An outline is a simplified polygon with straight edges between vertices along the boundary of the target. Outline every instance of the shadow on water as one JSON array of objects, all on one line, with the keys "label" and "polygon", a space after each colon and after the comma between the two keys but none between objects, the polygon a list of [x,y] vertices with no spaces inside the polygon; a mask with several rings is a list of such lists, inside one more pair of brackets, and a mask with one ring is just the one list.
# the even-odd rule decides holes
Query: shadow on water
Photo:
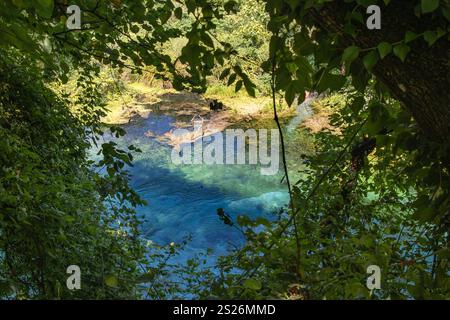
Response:
[{"label": "shadow on water", "polygon": [[[206,186],[200,181],[189,181],[181,171],[172,171],[164,168],[147,166],[140,161],[135,164],[131,172],[133,176],[132,185],[137,192],[149,203],[146,207],[138,209],[138,213],[145,217],[144,232],[145,237],[162,244],[182,241],[185,236],[192,235],[192,240],[188,247],[199,249],[222,247],[227,241],[237,244],[243,240],[236,231],[220,222],[216,213],[217,208],[222,208],[231,215],[235,217],[238,213],[230,211],[233,207],[233,202],[241,200],[241,196],[235,192],[224,192],[220,187]],[[242,214],[248,212],[238,212]]]},{"label": "shadow on water", "polygon": [[[217,216],[217,209],[222,208],[234,219],[239,215],[246,215],[250,217],[265,216],[270,218],[270,214],[287,203],[287,195],[279,186],[272,188],[275,190],[262,193],[244,194],[239,192],[239,188],[232,189],[227,182],[227,174],[222,172],[223,183],[208,183],[207,179],[202,179],[197,173],[196,180],[191,179],[188,173],[195,168],[186,168],[182,170],[171,170],[159,165],[151,165],[145,160],[138,160],[130,171],[132,175],[132,186],[148,203],[147,207],[138,208],[138,213],[144,217],[143,232],[146,238],[161,244],[165,244],[182,241],[184,237],[191,235],[192,239],[187,247],[186,259],[191,254],[209,248],[213,248],[217,254],[223,254],[229,244],[238,245],[243,241],[242,235],[236,230],[222,223]],[[248,180],[240,186],[244,189],[246,183],[253,183]]]}]

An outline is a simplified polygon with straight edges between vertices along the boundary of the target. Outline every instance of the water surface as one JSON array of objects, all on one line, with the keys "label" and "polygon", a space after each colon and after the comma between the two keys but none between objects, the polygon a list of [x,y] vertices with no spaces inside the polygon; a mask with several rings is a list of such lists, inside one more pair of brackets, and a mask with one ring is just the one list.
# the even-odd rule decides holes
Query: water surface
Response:
[{"label": "water surface", "polygon": [[228,246],[242,244],[243,237],[237,230],[221,222],[217,215],[217,209],[221,208],[234,219],[239,215],[247,215],[251,217],[264,216],[269,217],[282,206],[287,205],[288,197],[285,184],[279,183],[282,177],[281,168],[278,174],[271,176],[261,175],[259,165],[174,165],[170,158],[172,147],[144,134],[149,130],[157,135],[162,135],[174,128],[175,118],[165,115],[150,114],[148,118],[134,121],[123,127],[128,133],[119,139],[105,136],[106,140],[113,139],[122,148],[131,144],[141,149],[142,153],[135,155],[134,166],[129,169],[131,176],[131,185],[149,205],[137,209],[138,214],[144,217],[143,234],[145,238],[163,246],[172,242],[179,243],[186,237],[191,235],[191,240],[178,259],[184,260],[209,248],[215,249],[211,259],[225,253]]}]

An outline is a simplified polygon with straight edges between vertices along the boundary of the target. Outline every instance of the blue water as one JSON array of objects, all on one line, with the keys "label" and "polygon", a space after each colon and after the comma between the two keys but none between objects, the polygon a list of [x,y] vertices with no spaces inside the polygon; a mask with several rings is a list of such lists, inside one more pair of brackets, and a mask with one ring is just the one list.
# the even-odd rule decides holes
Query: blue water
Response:
[{"label": "blue water", "polygon": [[214,250],[211,259],[226,253],[227,247],[243,244],[243,238],[239,231],[221,222],[217,215],[217,209],[221,208],[234,219],[239,215],[272,217],[274,212],[288,203],[288,196],[285,185],[280,183],[282,176],[281,171],[275,176],[262,176],[258,165],[174,165],[170,159],[171,147],[153,138],[147,137],[144,133],[150,130],[157,135],[162,135],[174,128],[175,118],[165,115],[150,114],[148,118],[134,121],[124,127],[128,134],[118,139],[105,135],[104,140],[113,139],[122,148],[131,144],[140,148],[143,152],[135,155],[134,166],[129,168],[131,175],[131,185],[149,205],[138,208],[137,213],[144,218],[142,233],[145,238],[157,244],[166,245],[172,242],[179,243],[187,236],[191,236],[191,240],[177,258],[181,262],[209,248]]}]

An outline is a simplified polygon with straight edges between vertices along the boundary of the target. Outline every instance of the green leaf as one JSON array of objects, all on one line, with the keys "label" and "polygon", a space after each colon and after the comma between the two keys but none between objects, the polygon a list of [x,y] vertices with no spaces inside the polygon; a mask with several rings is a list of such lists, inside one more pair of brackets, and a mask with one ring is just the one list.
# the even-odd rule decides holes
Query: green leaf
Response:
[{"label": "green leaf", "polygon": [[357,96],[352,102],[349,107],[351,107],[350,108],[354,114],[358,114],[363,107],[364,107],[365,101],[364,97],[362,96]]},{"label": "green leaf", "polygon": [[300,72],[304,74],[311,74],[313,71],[313,69],[307,58],[302,56],[300,56],[295,59],[295,63],[297,67],[297,72]]},{"label": "green leaf", "polygon": [[294,83],[291,83],[288,87],[285,93],[285,99],[288,106],[291,106],[293,102],[295,99],[296,90],[295,85]]},{"label": "green leaf", "polygon": [[345,49],[342,57],[342,61],[347,63],[349,65],[356,59],[358,58],[360,52],[360,48],[356,46],[351,46]]},{"label": "green leaf", "polygon": [[11,34],[9,33],[5,33],[6,39],[7,40],[18,48],[27,51],[31,51],[35,49],[36,48],[35,44],[32,39],[28,34],[29,30],[26,29],[19,25],[16,25],[14,23],[10,29],[11,31],[15,36],[16,37],[7,37]]},{"label": "green leaf", "polygon": [[405,44],[400,44],[396,46],[395,46],[393,50],[394,54],[402,60],[402,62],[405,62],[407,54],[411,51],[409,50],[411,50],[409,46]]},{"label": "green leaf", "polygon": [[113,177],[116,172],[116,169],[112,167],[108,167],[107,170],[108,173],[110,177]]},{"label": "green leaf", "polygon": [[411,41],[415,40],[418,36],[415,32],[409,31],[407,31],[405,35],[405,43],[411,42]]},{"label": "green leaf", "polygon": [[153,270],[149,270],[149,271],[141,276],[137,279],[137,283],[147,283],[153,281],[156,275],[156,274]]},{"label": "green leaf", "polygon": [[52,15],[53,14],[54,2],[53,0],[38,0],[33,3],[33,4],[37,11],[38,15],[39,15],[44,18],[50,18]]},{"label": "green leaf", "polygon": [[256,95],[255,91],[255,87],[254,85],[249,79],[244,77],[243,80],[244,86],[247,92],[251,97],[255,97]]},{"label": "green leaf", "polygon": [[378,54],[375,50],[370,52],[363,58],[363,63],[367,70],[371,71],[378,61],[379,59]]},{"label": "green leaf", "polygon": [[236,92],[237,92],[242,88],[243,82],[244,81],[240,80],[236,82],[235,91]]},{"label": "green leaf", "polygon": [[238,75],[242,77],[243,76],[243,72],[241,67],[239,65],[235,65],[233,68],[234,72]]},{"label": "green leaf", "polygon": [[229,13],[234,13],[238,10],[236,9],[237,7],[237,2],[235,1],[229,1],[224,4],[224,9]]},{"label": "green leaf", "polygon": [[204,44],[212,48],[214,48],[214,44],[212,38],[207,34],[208,33],[202,32],[200,36],[201,39]]},{"label": "green leaf", "polygon": [[174,11],[174,14],[177,19],[181,19],[182,17],[182,9],[181,7],[177,7]]},{"label": "green leaf", "polygon": [[441,37],[444,35],[445,35],[445,31],[441,30],[436,30],[438,31],[426,31],[423,36],[425,41],[427,42],[430,47]]},{"label": "green leaf", "polygon": [[342,88],[344,85],[346,81],[346,77],[342,76],[343,75],[330,74],[325,71],[324,70],[325,73],[321,78],[320,82],[317,85],[317,90],[320,94],[321,93],[328,89],[332,91],[336,91]]},{"label": "green leaf", "polygon": [[255,279],[247,279],[246,281],[245,279],[244,286],[245,288],[253,290],[259,290],[263,287],[262,286],[261,282]]},{"label": "green leaf", "polygon": [[295,52],[303,56],[307,56],[313,52],[314,45],[313,44],[312,40],[306,35],[302,33],[298,33],[294,35],[294,46],[293,48]]},{"label": "green leaf", "polygon": [[107,275],[104,280],[106,285],[114,288],[118,286],[118,280],[116,276],[114,275]]},{"label": "green leaf", "polygon": [[161,22],[161,24],[165,24],[169,19],[172,15],[172,12],[169,10],[163,10],[160,15],[159,17]]},{"label": "green leaf", "polygon": [[234,73],[232,74],[231,74],[228,80],[227,85],[229,86],[234,83],[234,82],[236,79],[237,75]]},{"label": "green leaf", "polygon": [[227,68],[223,70],[219,77],[220,80],[222,80],[226,78],[230,73],[231,69],[229,68]]},{"label": "green leaf", "polygon": [[380,55],[380,58],[383,59],[390,53],[391,53],[392,49],[392,45],[390,43],[386,42],[383,42],[379,44],[377,48]]},{"label": "green leaf", "polygon": [[12,0],[12,2],[16,7],[21,8],[25,8],[25,4],[24,4],[23,0]]},{"label": "green leaf", "polygon": [[139,27],[136,25],[132,25],[130,29],[132,31],[130,32],[137,33],[139,32]]},{"label": "green leaf", "polygon": [[439,0],[421,0],[421,7],[422,11],[424,14],[433,12],[434,11],[439,7]]}]

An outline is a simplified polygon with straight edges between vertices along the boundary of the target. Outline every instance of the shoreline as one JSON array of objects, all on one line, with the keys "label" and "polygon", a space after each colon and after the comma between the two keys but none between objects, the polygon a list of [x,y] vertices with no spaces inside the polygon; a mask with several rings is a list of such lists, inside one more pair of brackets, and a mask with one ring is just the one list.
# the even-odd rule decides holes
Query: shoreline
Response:
[{"label": "shoreline", "polygon": [[[232,127],[239,126],[243,128],[256,128],[269,126],[274,128],[273,112],[269,97],[254,98],[238,95],[233,97],[213,95],[204,95],[188,92],[178,92],[172,89],[166,89],[152,88],[139,83],[129,84],[127,90],[129,101],[123,99],[110,101],[107,114],[102,120],[105,125],[124,125],[140,119],[146,119],[152,114],[171,116],[175,119],[175,129],[194,129],[194,121],[202,121],[203,129],[200,135],[194,131],[184,136],[174,135],[173,130],[159,136],[149,130],[145,133],[146,137],[151,137],[175,147],[185,143],[193,142],[201,136],[206,137]],[[296,108],[286,106],[279,109],[279,117],[283,122],[296,117]],[[210,111],[209,102],[216,99],[223,103],[223,110]]]}]

